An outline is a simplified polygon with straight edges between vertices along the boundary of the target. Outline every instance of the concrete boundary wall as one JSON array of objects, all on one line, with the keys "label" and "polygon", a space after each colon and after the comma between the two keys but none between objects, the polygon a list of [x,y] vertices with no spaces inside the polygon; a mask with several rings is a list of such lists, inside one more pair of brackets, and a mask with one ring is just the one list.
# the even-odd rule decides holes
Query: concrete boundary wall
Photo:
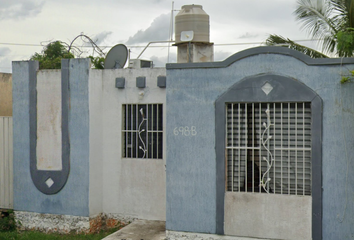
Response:
[{"label": "concrete boundary wall", "polygon": [[[164,136],[166,123],[165,114],[166,110],[165,85],[166,72],[164,68],[98,70],[90,69],[90,59],[71,59],[62,61],[62,70],[38,70],[38,63],[31,61],[13,62],[14,104],[14,199],[14,209],[22,219],[26,228],[32,228],[31,218],[39,222],[37,214],[45,214],[39,216],[44,223],[42,230],[48,229],[62,231],[68,231],[52,224],[57,220],[66,219],[62,224],[74,230],[89,229],[100,224],[95,216],[102,216],[106,219],[110,219],[109,226],[120,221],[131,221],[135,219],[158,220],[165,220],[165,205],[166,201],[165,172],[166,141]],[[122,158],[122,111],[124,104],[163,104],[163,158],[157,159]],[[45,146],[50,141],[43,141],[37,146],[38,138],[53,137],[54,133],[58,134],[52,142],[53,146]],[[124,79],[123,86],[117,87],[117,79]],[[56,150],[56,160],[50,155]],[[137,83],[143,79],[143,84]]]},{"label": "concrete boundary wall", "polygon": [[[93,171],[102,171],[101,179],[97,180],[102,182],[101,189],[92,191],[92,193],[100,191],[102,194],[102,211],[107,214],[110,213],[116,214],[130,218],[136,218],[150,220],[165,220],[166,204],[166,187],[165,182],[166,176],[165,172],[166,140],[165,136],[166,122],[166,100],[165,89],[157,85],[159,76],[165,76],[167,71],[163,68],[151,68],[146,69],[130,69],[102,70],[91,70],[90,93],[90,120],[92,129],[90,139],[91,142],[90,155],[92,163],[96,164],[97,168],[92,168]],[[163,159],[158,159],[124,158],[122,150],[123,142],[122,130],[123,124],[123,104],[163,104]],[[116,88],[116,78],[124,80],[124,88]],[[138,80],[145,79],[145,85],[142,87],[137,87]],[[95,203],[98,210],[99,209],[97,195],[90,199]],[[99,183],[92,179],[93,184]],[[91,177],[96,175],[93,173]],[[96,176],[100,176],[97,172]]]},{"label": "concrete boundary wall", "polygon": [[13,208],[13,121],[12,117],[0,117],[0,208],[11,209]]},{"label": "concrete boundary wall", "polygon": [[[67,81],[71,85],[66,87],[70,92],[70,109],[68,113],[70,116],[69,121],[65,122],[69,128],[70,136],[70,154],[66,160],[70,160],[70,174],[67,179],[60,176],[63,171],[38,171],[36,161],[36,129],[37,125],[36,116],[37,107],[36,84],[38,74],[42,75],[46,73],[46,76],[54,81],[61,81],[61,75],[59,70],[49,70],[38,72],[38,62],[27,61],[13,62],[13,117],[14,135],[13,139],[14,159],[14,210],[40,213],[70,215],[78,216],[89,217],[88,196],[89,173],[88,150],[88,113],[88,94],[88,88],[89,60],[85,59],[71,59],[69,64],[62,71],[69,71]],[[47,174],[53,176],[53,180],[63,183],[59,190],[48,194],[38,191],[35,183],[45,184],[41,186],[51,189],[45,183]],[[68,170],[69,164],[64,161],[62,165],[64,169]],[[69,144],[66,140],[61,142]]]}]

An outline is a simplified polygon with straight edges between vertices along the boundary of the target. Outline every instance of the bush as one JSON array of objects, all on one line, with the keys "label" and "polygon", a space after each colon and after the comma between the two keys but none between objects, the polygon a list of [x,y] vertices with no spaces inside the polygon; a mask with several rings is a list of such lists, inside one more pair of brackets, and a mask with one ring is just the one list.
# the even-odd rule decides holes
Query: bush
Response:
[{"label": "bush", "polygon": [[16,224],[13,210],[10,210],[6,212],[1,212],[0,221],[0,232],[12,231],[16,230]]}]

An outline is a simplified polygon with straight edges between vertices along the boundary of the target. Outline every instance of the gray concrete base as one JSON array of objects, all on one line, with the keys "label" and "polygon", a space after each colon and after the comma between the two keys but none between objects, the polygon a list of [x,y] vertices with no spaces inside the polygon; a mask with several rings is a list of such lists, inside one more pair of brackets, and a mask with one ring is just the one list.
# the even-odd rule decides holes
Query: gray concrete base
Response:
[{"label": "gray concrete base", "polygon": [[229,236],[210,234],[195,233],[187,232],[182,232],[172,231],[166,230],[166,240],[269,240],[271,239],[255,238],[241,237],[233,236]]},{"label": "gray concrete base", "polygon": [[18,223],[18,229],[23,230],[36,230],[46,232],[54,232],[66,234],[70,232],[77,232],[75,233],[87,232],[87,234],[90,230],[90,218],[88,217],[77,216],[67,215],[45,214],[35,213],[33,212],[15,211],[15,218]]},{"label": "gray concrete base", "polygon": [[80,233],[94,233],[99,231],[105,228],[111,228],[116,226],[121,223],[127,223],[136,220],[132,217],[126,216],[118,214],[99,214],[88,217],[67,215],[49,214],[44,214],[32,212],[19,211],[15,211],[15,217],[17,222],[17,226],[19,230],[36,230],[48,233],[56,232],[57,233],[66,234],[71,232]]},{"label": "gray concrete base", "polygon": [[132,223],[116,232],[104,238],[103,240],[123,240],[121,239],[128,240],[162,240],[166,239],[165,228],[165,221],[142,220],[137,220]]}]

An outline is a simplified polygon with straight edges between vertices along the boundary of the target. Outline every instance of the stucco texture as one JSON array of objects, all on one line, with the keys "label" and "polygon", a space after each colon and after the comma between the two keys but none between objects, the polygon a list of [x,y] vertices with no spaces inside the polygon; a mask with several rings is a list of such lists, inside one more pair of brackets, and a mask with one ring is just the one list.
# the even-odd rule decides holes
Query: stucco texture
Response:
[{"label": "stucco texture", "polygon": [[[70,143],[71,147],[70,152],[70,174],[64,187],[58,193],[50,195],[45,194],[39,191],[34,184],[33,180],[43,181],[35,176],[31,177],[30,170],[30,151],[31,147],[30,140],[30,129],[35,123],[31,123],[30,118],[30,114],[36,106],[32,106],[29,101],[31,88],[31,83],[36,80],[38,67],[38,63],[25,61],[21,62],[13,62],[13,117],[14,135],[13,139],[14,159],[13,163],[14,167],[14,210],[21,211],[81,216],[89,217],[89,199],[88,195],[89,185],[89,164],[88,153],[89,142],[88,95],[88,76],[89,60],[81,59],[70,60],[70,102],[69,121]],[[60,77],[60,74],[54,74],[47,77]]]},{"label": "stucco texture", "polygon": [[[123,104],[163,104],[163,112],[165,112],[165,88],[158,88],[157,83],[158,76],[165,76],[166,72],[164,68],[148,68],[144,69],[136,69],[92,70],[90,78],[90,180],[90,213],[100,212],[116,214],[125,218],[155,220],[165,220],[166,189],[165,184],[165,158],[161,159],[124,158],[122,151],[122,120]],[[125,88],[115,88],[115,78],[125,78]],[[146,81],[145,88],[138,88],[135,81],[139,77],[145,77]],[[164,141],[164,155],[166,150]],[[164,128],[166,122],[163,118]]]},{"label": "stucco texture", "polygon": [[[113,214],[124,219],[134,219],[165,220],[166,189],[165,184],[165,153],[166,149],[165,136],[163,142],[163,159],[135,159],[123,158],[122,149],[122,104],[162,104],[164,114],[166,109],[165,100],[165,89],[157,86],[158,75],[165,77],[165,68],[146,69],[91,70],[89,59],[71,59],[62,61],[63,69],[38,71],[38,62],[13,62],[14,97],[14,209],[18,211],[89,217],[102,213]],[[46,165],[39,170],[38,159],[33,153],[36,149],[36,143],[44,126],[59,134],[68,134],[70,150],[61,150],[63,154],[68,154],[70,162],[62,161],[55,169],[51,169]],[[48,179],[48,175],[55,171],[65,185],[56,192],[46,192],[41,188],[49,188],[43,183]],[[37,115],[44,116],[49,111],[58,108],[58,101],[62,103],[62,109],[55,116],[62,119],[61,124],[51,119],[44,119],[44,123],[38,121]],[[40,150],[52,151],[48,141],[40,144],[36,152],[39,157]],[[125,77],[125,88],[119,89],[115,87],[115,79]],[[145,77],[146,85],[143,89],[136,86],[137,77]],[[56,141],[54,147],[60,150],[60,145],[64,138]],[[48,164],[56,163],[61,159],[46,159]],[[59,174],[70,167],[67,181],[64,174]],[[52,84],[60,82],[68,82],[68,85]],[[44,101],[52,106],[43,107]],[[164,117],[163,122],[165,130],[166,119]],[[37,132],[33,130],[39,124]],[[50,86],[51,91],[44,88]],[[52,137],[53,133],[47,133]],[[57,93],[54,97],[53,91]]]},{"label": "stucco texture", "polygon": [[[289,77],[301,82],[314,91],[323,99],[322,160],[322,185],[323,189],[322,230],[323,239],[345,239],[354,237],[354,217],[353,192],[354,170],[352,158],[354,151],[354,137],[351,131],[354,127],[354,95],[354,83],[340,84],[341,75],[346,74],[348,70],[354,69],[354,59],[342,59],[315,60],[304,57],[294,51],[270,51],[261,48],[238,53],[221,63],[195,64],[167,64],[167,91],[166,95],[167,107],[167,183],[166,229],[176,231],[184,231],[208,233],[215,233],[217,226],[216,178],[225,176],[216,176],[216,163],[224,159],[216,159],[215,148],[215,101],[234,84],[247,77],[268,73]],[[175,128],[195,126],[197,134],[187,136],[174,132]]]}]

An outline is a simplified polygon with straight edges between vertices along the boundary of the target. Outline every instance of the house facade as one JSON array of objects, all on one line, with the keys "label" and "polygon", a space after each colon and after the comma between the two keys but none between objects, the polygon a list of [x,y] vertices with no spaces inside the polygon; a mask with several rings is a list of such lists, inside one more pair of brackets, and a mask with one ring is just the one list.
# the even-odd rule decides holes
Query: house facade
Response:
[{"label": "house facade", "polygon": [[206,236],[217,239],[225,235],[236,239],[242,237],[276,239],[343,239],[353,237],[353,189],[352,138],[354,100],[352,83],[341,84],[339,80],[354,68],[353,58],[333,59],[312,59],[296,51],[279,47],[259,47],[237,53],[222,62],[166,64],[166,68],[98,70],[90,69],[90,62],[86,59],[63,60],[61,70],[38,71],[38,62],[13,62],[14,185],[14,210],[23,227],[66,232],[71,231],[93,231],[103,224],[139,219],[166,220],[167,238],[177,239],[183,236]]},{"label": "house facade", "polygon": [[260,47],[239,52],[222,62],[179,64],[167,64],[167,129],[166,212],[166,228],[169,234],[177,238],[183,236],[184,232],[196,232],[220,235],[273,239],[344,239],[353,237],[353,207],[350,200],[353,196],[353,183],[352,146],[354,140],[350,132],[353,127],[353,84],[340,84],[341,77],[349,75],[349,70],[354,68],[353,59],[312,59],[298,52],[286,48],[276,47]]}]

